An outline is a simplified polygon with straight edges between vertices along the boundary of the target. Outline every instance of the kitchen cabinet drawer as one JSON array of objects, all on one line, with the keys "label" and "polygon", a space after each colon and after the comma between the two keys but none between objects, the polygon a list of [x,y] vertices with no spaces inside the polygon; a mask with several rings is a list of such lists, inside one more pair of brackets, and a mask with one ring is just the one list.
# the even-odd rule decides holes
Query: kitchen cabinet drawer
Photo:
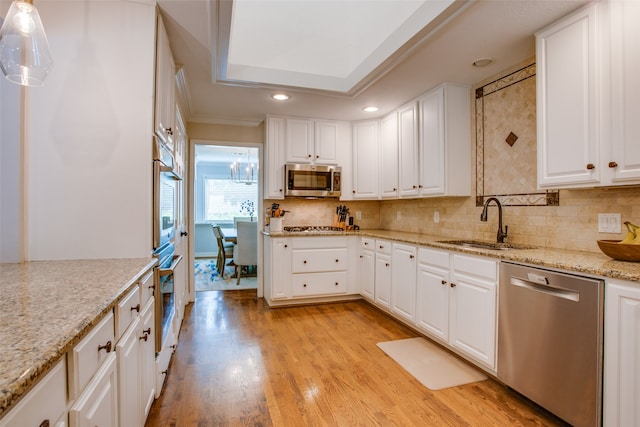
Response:
[{"label": "kitchen cabinet drawer", "polygon": [[291,247],[294,249],[314,249],[337,248],[347,248],[347,238],[340,236],[324,236],[320,238],[318,237],[309,237],[295,238],[291,239]]},{"label": "kitchen cabinet drawer", "polygon": [[376,240],[375,247],[376,252],[382,254],[386,254],[390,255],[391,254],[392,246],[391,242],[382,240]]},{"label": "kitchen cabinet drawer", "polygon": [[363,237],[361,240],[361,246],[363,249],[374,250],[375,250],[375,240],[371,238],[369,238]]},{"label": "kitchen cabinet drawer", "polygon": [[138,316],[141,309],[140,296],[140,290],[139,286],[135,286],[117,305],[115,310],[116,330],[116,340],[118,340],[124,333],[129,326]]},{"label": "kitchen cabinet drawer", "polygon": [[292,273],[305,273],[318,272],[339,271],[346,270],[348,265],[348,253],[346,248],[307,249],[309,250],[294,249],[292,252]]},{"label": "kitchen cabinet drawer", "polygon": [[23,426],[37,426],[48,425],[52,427],[65,426],[67,417],[66,411],[67,399],[66,384],[66,363],[63,357],[55,366],[0,422],[0,427]]},{"label": "kitchen cabinet drawer", "polygon": [[154,289],[153,270],[150,270],[146,275],[141,278],[139,282],[140,294],[140,301],[141,307],[145,307],[147,303],[154,295]]},{"label": "kitchen cabinet drawer", "polygon": [[420,264],[427,265],[449,269],[449,252],[445,251],[437,250],[426,248],[421,247],[418,251],[418,260]]},{"label": "kitchen cabinet drawer", "polygon": [[293,276],[292,293],[293,297],[326,295],[345,293],[347,289],[347,271],[334,272],[311,274],[297,274]]},{"label": "kitchen cabinet drawer", "polygon": [[69,378],[69,398],[72,400],[77,398],[80,393],[89,382],[101,365],[115,348],[114,319],[113,313],[109,312],[75,347],[68,352]]},{"label": "kitchen cabinet drawer", "polygon": [[452,270],[454,273],[466,275],[489,280],[491,282],[496,282],[498,273],[497,262],[491,259],[487,259],[478,257],[456,254],[452,256]]}]

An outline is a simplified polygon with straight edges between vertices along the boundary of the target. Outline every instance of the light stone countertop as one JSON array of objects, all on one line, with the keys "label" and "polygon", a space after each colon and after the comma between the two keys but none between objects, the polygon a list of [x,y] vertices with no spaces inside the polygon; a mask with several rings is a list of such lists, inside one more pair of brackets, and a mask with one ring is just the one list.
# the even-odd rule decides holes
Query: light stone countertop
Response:
[{"label": "light stone countertop", "polygon": [[539,248],[529,249],[496,250],[464,247],[452,244],[442,243],[440,241],[463,239],[448,239],[444,237],[407,232],[384,230],[359,230],[361,231],[311,232],[263,232],[266,236],[277,237],[301,237],[341,235],[356,235],[437,248],[475,255],[480,255],[495,258],[502,260],[530,264],[536,266],[562,270],[586,275],[625,280],[635,282],[640,286],[640,263],[633,262],[617,261],[602,253]]},{"label": "light stone countertop", "polygon": [[0,368],[0,418],[51,368],[94,326],[98,323],[156,262],[155,258],[139,259],[74,260],[66,261],[42,261],[0,265]]}]

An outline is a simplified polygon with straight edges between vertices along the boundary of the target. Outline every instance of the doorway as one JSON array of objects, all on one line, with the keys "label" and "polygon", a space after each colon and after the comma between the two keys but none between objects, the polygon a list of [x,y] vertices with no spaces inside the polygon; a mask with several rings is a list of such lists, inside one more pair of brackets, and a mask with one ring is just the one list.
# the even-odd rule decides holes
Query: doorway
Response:
[{"label": "doorway", "polygon": [[[262,208],[261,193],[261,145],[217,142],[203,143],[195,143],[193,167],[193,252],[194,291],[199,292],[223,290],[250,289],[258,289],[259,280],[258,271],[259,239],[238,241],[237,234],[239,222],[251,222],[256,235],[261,228],[260,213]],[[235,266],[233,260],[234,246],[236,250],[249,248],[250,253],[255,253],[256,266]],[[239,282],[236,276],[239,268],[242,274]]]}]

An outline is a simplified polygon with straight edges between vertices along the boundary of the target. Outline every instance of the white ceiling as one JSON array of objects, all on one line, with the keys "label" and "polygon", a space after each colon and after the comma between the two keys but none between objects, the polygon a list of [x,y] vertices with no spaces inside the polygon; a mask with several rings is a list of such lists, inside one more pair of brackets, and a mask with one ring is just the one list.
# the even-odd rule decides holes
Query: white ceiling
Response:
[{"label": "white ceiling", "polygon": [[[534,32],[585,4],[586,0],[456,0],[449,7],[446,0],[315,0],[244,0],[236,6],[231,0],[159,0],[175,61],[182,67],[187,84],[187,120],[195,122],[257,125],[269,114],[351,120],[372,118],[372,114],[361,111],[365,105],[377,105],[380,109],[374,116],[381,116],[444,81],[472,85],[535,55]],[[495,63],[483,68],[472,67],[473,60],[484,57],[494,58]],[[284,103],[273,102],[271,95],[283,91],[292,97]],[[411,21],[414,26],[404,30],[393,30],[397,23]],[[417,29],[430,14],[436,18],[422,30]],[[237,52],[229,48],[229,40],[241,47]],[[297,57],[303,62],[295,64],[284,53]],[[376,37],[361,37],[380,27]],[[231,21],[236,21],[237,29],[231,30]],[[388,25],[382,25],[385,16],[389,18]],[[362,71],[366,65],[374,71]],[[263,76],[266,69],[271,80]]]}]

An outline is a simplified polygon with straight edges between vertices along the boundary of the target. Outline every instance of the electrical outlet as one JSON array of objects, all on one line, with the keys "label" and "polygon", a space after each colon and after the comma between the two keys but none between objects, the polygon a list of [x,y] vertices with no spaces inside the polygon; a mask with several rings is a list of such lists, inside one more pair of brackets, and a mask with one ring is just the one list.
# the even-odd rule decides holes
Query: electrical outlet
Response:
[{"label": "electrical outlet", "polygon": [[439,213],[440,212],[436,211],[435,210],[433,219],[434,223],[439,223],[440,218]]},{"label": "electrical outlet", "polygon": [[401,221],[401,211],[397,211],[397,221]]},{"label": "electrical outlet", "polygon": [[598,232],[605,233],[617,234],[621,233],[621,214],[617,213],[599,213],[598,216]]},{"label": "electrical outlet", "polygon": [[360,220],[362,219],[362,215],[361,211],[356,211],[356,220]]}]

